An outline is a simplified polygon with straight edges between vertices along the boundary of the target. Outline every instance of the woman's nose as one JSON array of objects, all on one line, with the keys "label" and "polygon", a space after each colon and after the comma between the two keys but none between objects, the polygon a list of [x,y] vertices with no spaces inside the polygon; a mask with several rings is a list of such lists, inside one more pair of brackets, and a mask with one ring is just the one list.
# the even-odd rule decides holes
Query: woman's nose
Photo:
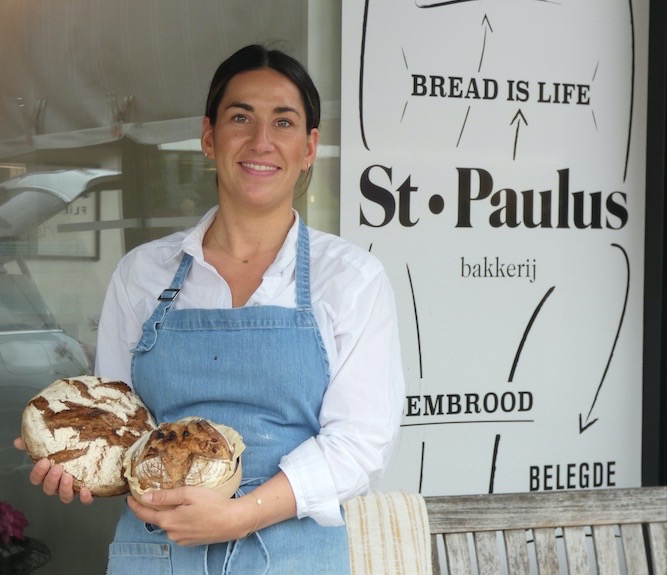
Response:
[{"label": "woman's nose", "polygon": [[262,151],[271,149],[273,144],[271,136],[270,126],[263,122],[257,122],[254,127],[251,143],[253,150]]}]

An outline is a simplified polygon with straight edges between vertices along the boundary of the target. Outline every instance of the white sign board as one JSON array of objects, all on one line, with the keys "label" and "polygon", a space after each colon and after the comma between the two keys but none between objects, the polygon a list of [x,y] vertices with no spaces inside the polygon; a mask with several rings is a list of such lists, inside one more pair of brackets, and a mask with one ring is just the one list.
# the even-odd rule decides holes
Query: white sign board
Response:
[{"label": "white sign board", "polygon": [[428,495],[568,489],[640,485],[641,474],[642,343],[648,0],[592,0],[585,2],[504,1],[344,0],[342,31],[341,236],[369,249],[384,262],[396,293],[407,387],[402,434],[383,487],[407,489]]}]

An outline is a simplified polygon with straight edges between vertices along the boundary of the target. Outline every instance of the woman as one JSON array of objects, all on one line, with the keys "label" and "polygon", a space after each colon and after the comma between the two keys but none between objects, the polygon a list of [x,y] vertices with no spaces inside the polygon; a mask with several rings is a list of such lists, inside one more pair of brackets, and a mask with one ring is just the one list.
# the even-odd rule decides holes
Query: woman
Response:
[{"label": "woman", "polygon": [[[130,382],[160,423],[195,414],[235,428],[244,437],[243,482],[236,497],[227,500],[208,488],[185,487],[146,494],[141,502],[129,497],[110,549],[108,574],[128,573],[335,574],[349,573],[347,537],[339,503],[371,488],[385,468],[399,425],[404,388],[392,290],[380,263],[372,256],[334,236],[307,228],[292,207],[296,186],[309,178],[316,155],[320,112],[319,95],[304,67],[282,52],[255,45],[243,48],[220,65],[211,82],[201,138],[203,152],[216,166],[219,203],[192,229],[140,246],[125,256],[112,277],[101,316],[96,370],[99,375]],[[70,477],[41,460],[34,468],[30,480],[69,503],[74,497]],[[79,495],[84,504],[93,500],[84,489]]]}]

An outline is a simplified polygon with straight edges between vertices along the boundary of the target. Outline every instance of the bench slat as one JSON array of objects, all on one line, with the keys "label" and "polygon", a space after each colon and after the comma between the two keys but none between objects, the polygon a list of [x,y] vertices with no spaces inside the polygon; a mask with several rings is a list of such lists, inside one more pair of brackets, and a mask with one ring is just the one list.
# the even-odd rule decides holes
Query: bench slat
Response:
[{"label": "bench slat", "polygon": [[484,495],[428,497],[429,521],[431,532],[446,533],[487,530],[496,531],[507,529],[526,529],[546,527],[579,526],[664,521],[667,507],[667,490],[663,487],[645,487],[640,489],[632,488],[553,492],[538,492],[515,494],[495,494],[491,497]]},{"label": "bench slat", "polygon": [[441,575],[439,554],[438,547],[438,535],[432,533],[431,538],[431,547],[432,569],[432,575]]},{"label": "bench slat", "polygon": [[500,571],[500,561],[499,557],[497,536],[496,532],[476,532],[474,535],[475,550],[478,564],[479,575],[497,575]]},{"label": "bench slat", "polygon": [[552,528],[533,529],[533,534],[539,575],[559,575],[559,563],[558,559],[555,533]]},{"label": "bench slat", "polygon": [[667,573],[667,521],[660,523],[650,523],[648,527],[651,550],[651,557],[654,573]]},{"label": "bench slat", "polygon": [[569,575],[589,575],[588,556],[586,546],[584,527],[563,527],[563,535],[565,546],[568,571]]},{"label": "bench slat", "polygon": [[508,564],[508,571],[514,575],[530,575],[530,571],[527,546],[525,530],[503,530]]},{"label": "bench slat", "polygon": [[648,573],[648,567],[643,536],[643,526],[640,524],[621,525],[621,534],[628,573]]},{"label": "bench slat", "polygon": [[467,537],[465,533],[457,533],[453,534],[445,534],[444,539],[448,571],[450,574],[465,575],[472,575],[472,570]]},{"label": "bench slat", "polygon": [[615,538],[615,527],[606,525],[604,526],[594,526],[592,530],[596,561],[598,571],[598,575],[621,575]]}]

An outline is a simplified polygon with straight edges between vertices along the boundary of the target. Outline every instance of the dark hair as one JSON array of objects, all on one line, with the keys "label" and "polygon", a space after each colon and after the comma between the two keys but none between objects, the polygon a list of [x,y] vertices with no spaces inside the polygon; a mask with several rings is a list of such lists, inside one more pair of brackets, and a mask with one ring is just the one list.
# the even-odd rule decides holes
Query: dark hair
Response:
[{"label": "dark hair", "polygon": [[319,127],[320,119],[320,97],[312,79],[305,68],[298,60],[279,50],[269,49],[265,46],[254,44],[240,49],[220,64],[212,79],[206,103],[205,114],[210,120],[212,125],[216,124],[219,104],[223,98],[228,84],[233,77],[243,72],[267,68],[274,70],[289,79],[297,88],[301,95],[306,114],[306,127],[309,134],[313,128]]}]

